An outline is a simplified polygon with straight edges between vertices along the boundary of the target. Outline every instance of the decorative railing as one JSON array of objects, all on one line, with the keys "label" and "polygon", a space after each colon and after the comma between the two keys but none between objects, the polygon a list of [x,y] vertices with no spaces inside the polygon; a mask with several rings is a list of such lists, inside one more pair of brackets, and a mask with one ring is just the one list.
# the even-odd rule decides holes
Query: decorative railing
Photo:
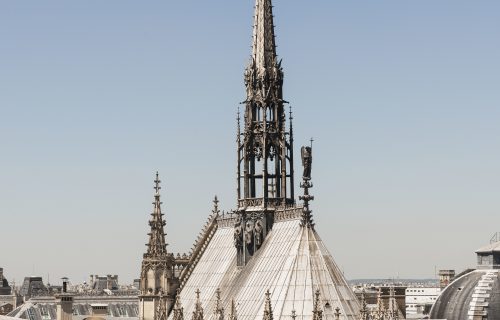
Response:
[{"label": "decorative railing", "polygon": [[293,199],[275,198],[268,198],[264,205],[264,198],[248,198],[244,199],[239,199],[238,202],[239,208],[252,207],[263,207],[288,208],[293,207],[295,203]]},{"label": "decorative railing", "polygon": [[290,208],[282,210],[277,210],[274,216],[276,222],[290,220],[300,219],[302,216],[303,212],[303,208],[301,207],[293,207],[295,208]]}]

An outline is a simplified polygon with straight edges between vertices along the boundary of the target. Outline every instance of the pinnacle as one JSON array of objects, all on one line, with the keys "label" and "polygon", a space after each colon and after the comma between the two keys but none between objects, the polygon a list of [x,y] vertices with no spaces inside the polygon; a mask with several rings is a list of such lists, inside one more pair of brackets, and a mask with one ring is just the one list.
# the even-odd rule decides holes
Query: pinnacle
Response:
[{"label": "pinnacle", "polygon": [[151,256],[159,256],[163,255],[167,253],[166,247],[164,227],[166,223],[163,219],[163,215],[161,211],[160,190],[161,189],[160,185],[161,181],[159,178],[159,174],[160,173],[156,172],[156,176],[154,182],[154,186],[155,192],[153,206],[154,204],[154,209],[149,222],[151,229],[150,233],[148,233],[149,237],[149,242],[147,245],[147,254]]},{"label": "pinnacle", "polygon": [[253,44],[252,56],[258,70],[263,70],[272,67],[277,58],[276,51],[274,29],[272,9],[273,8],[271,0],[256,0],[255,8],[254,21]]}]

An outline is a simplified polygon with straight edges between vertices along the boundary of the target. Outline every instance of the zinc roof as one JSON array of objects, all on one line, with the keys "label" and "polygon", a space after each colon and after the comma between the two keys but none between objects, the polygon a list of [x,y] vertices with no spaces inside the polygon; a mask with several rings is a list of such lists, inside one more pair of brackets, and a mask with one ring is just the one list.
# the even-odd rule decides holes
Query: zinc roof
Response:
[{"label": "zinc roof", "polygon": [[332,257],[314,229],[300,226],[300,219],[275,222],[261,247],[244,267],[237,267],[236,262],[236,250],[233,244],[233,227],[219,227],[210,241],[198,263],[180,293],[180,301],[184,309],[184,316],[189,318],[194,310],[196,299],[196,291],[200,289],[200,300],[204,309],[205,319],[213,319],[216,299],[216,290],[220,287],[222,304],[227,315],[230,309],[231,299],[235,300],[238,319],[262,319],[266,292],[269,288],[274,319],[290,318],[294,309],[297,319],[311,319],[313,314],[314,293],[319,288],[321,304],[325,319],[334,319],[334,309],[340,307],[341,319],[355,319],[359,311],[359,303]]}]

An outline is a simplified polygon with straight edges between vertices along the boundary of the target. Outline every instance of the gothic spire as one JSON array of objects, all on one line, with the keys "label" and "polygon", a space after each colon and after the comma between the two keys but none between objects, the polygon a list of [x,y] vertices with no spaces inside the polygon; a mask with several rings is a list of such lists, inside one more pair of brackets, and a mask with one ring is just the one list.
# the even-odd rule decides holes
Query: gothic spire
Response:
[{"label": "gothic spire", "polygon": [[181,290],[177,289],[176,299],[173,312],[173,320],[184,320],[183,312],[183,308],[181,303],[180,300],[180,291]]},{"label": "gothic spire", "polygon": [[291,186],[293,181],[293,160],[291,156],[292,149],[286,126],[286,113],[284,109],[283,90],[283,72],[281,63],[277,61],[274,37],[274,30],[271,0],[256,0],[254,22],[252,59],[245,72],[245,82],[247,94],[245,104],[243,141],[238,147],[238,196],[241,201],[239,207],[253,206],[272,207],[282,206],[294,203],[293,190]]},{"label": "gothic spire", "polygon": [[276,60],[276,52],[274,28],[273,20],[272,5],[271,0],[256,0],[254,20],[253,39],[253,45],[252,58],[258,72],[262,72],[266,69],[272,67]]},{"label": "gothic spire", "polygon": [[165,224],[161,210],[160,191],[161,187],[160,186],[161,181],[159,178],[158,172],[156,172],[156,179],[154,180],[155,186],[154,185],[155,192],[153,205],[154,207],[149,224],[151,228],[151,232],[149,234],[149,242],[147,245],[147,250],[146,255],[151,256],[163,256],[167,254],[164,228]]}]

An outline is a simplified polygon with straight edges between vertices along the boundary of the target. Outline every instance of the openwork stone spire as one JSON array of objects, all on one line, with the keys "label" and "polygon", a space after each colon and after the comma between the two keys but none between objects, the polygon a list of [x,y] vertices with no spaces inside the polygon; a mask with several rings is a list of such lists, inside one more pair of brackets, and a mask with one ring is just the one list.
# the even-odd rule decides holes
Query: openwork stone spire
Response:
[{"label": "openwork stone spire", "polygon": [[252,58],[245,72],[245,82],[247,94],[244,121],[243,141],[239,140],[238,161],[238,191],[239,207],[253,206],[274,207],[293,203],[293,160],[290,156],[292,150],[285,124],[286,118],[282,89],[283,83],[283,71],[280,63],[277,59],[275,41],[271,0],[256,0],[255,9]]},{"label": "openwork stone spire", "polygon": [[323,312],[321,308],[320,296],[320,292],[318,288],[315,293],[314,307],[313,312],[313,320],[322,320],[323,318]]},{"label": "openwork stone spire", "polygon": [[263,320],[273,320],[273,314],[271,304],[270,296],[270,292],[268,289],[266,293],[265,307],[264,311]]},{"label": "openwork stone spire", "polygon": [[155,189],[154,199],[153,203],[154,207],[149,224],[151,228],[151,232],[149,234],[149,242],[147,245],[147,251],[145,256],[152,256],[159,257],[167,255],[164,227],[166,223],[165,222],[161,210],[160,191],[161,187],[160,186],[159,174],[156,171],[156,176],[154,189]]},{"label": "openwork stone spire", "polygon": [[192,320],[202,320],[204,319],[203,310],[200,299],[200,291],[199,288],[196,292],[196,299],[195,310],[193,311]]}]

